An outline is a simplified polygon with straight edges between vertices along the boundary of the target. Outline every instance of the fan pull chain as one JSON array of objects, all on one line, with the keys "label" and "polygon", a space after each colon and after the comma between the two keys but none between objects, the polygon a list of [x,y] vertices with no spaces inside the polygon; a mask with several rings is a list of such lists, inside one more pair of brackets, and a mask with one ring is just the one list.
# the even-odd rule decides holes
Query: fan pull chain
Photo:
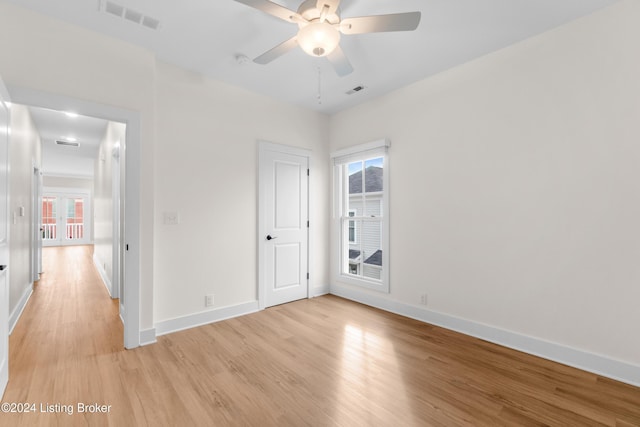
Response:
[{"label": "fan pull chain", "polygon": [[321,89],[321,71],[320,67],[317,68],[318,74],[318,91],[317,96],[319,106],[320,105],[322,104]]}]

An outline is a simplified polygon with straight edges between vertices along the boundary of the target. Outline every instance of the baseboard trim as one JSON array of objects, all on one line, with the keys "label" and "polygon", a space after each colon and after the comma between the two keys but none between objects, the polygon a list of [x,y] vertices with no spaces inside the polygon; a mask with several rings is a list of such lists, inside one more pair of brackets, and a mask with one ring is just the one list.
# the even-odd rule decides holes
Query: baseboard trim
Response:
[{"label": "baseboard trim", "polygon": [[330,293],[330,287],[328,286],[321,286],[323,287],[318,287],[310,289],[310,298],[318,297],[319,296],[326,295]]},{"label": "baseboard trim", "polygon": [[167,320],[161,321],[155,324],[156,335],[160,336],[220,321],[260,311],[258,300],[232,306],[224,307]]},{"label": "baseboard trim", "polygon": [[151,329],[141,330],[140,333],[140,345],[143,346],[156,343],[157,342],[156,335],[156,329],[154,328],[149,328]]},{"label": "baseboard trim", "polygon": [[31,296],[33,292],[33,283],[26,288],[18,302],[18,303],[10,315],[9,320],[9,336],[12,333],[27,304],[27,303]]},{"label": "baseboard trim", "polygon": [[331,294],[370,306],[468,335],[503,346],[586,371],[635,386],[640,388],[640,366],[634,365],[607,357],[566,346],[464,319],[428,310],[424,308],[377,296],[340,285],[331,285]]},{"label": "baseboard trim", "polygon": [[102,281],[106,288],[110,297],[112,297],[112,292],[111,283],[107,275],[96,254],[94,252],[93,257],[94,266],[96,267],[96,268],[102,280]]}]

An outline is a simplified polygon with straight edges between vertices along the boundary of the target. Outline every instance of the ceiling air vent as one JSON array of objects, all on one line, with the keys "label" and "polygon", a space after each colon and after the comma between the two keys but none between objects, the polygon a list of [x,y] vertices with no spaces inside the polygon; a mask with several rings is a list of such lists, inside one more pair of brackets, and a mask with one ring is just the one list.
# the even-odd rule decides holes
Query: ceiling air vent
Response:
[{"label": "ceiling air vent", "polygon": [[109,13],[118,17],[122,17],[124,13],[124,7],[120,5],[108,1],[105,3],[104,10],[105,12]]},{"label": "ceiling air vent", "polygon": [[160,24],[158,20],[145,15],[142,18],[142,25],[151,29],[156,30],[157,30]]},{"label": "ceiling air vent", "polygon": [[346,92],[347,95],[351,95],[358,92],[363,91],[361,90],[365,89],[365,86],[361,85],[358,86]]},{"label": "ceiling air vent", "polygon": [[160,24],[159,20],[146,15],[140,12],[123,6],[117,3],[107,0],[101,0],[99,4],[100,10],[111,15],[121,18],[153,30],[158,30]]},{"label": "ceiling air vent", "polygon": [[79,147],[81,143],[77,142],[73,142],[61,140],[57,140],[55,141],[56,145],[66,146],[75,147]]}]

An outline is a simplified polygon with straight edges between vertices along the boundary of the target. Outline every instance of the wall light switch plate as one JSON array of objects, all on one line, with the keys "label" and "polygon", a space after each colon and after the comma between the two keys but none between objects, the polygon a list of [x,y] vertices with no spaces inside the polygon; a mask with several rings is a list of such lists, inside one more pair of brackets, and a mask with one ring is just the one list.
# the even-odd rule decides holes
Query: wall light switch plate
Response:
[{"label": "wall light switch plate", "polygon": [[176,212],[164,212],[163,214],[164,218],[163,223],[166,225],[176,225],[180,223],[179,214]]}]

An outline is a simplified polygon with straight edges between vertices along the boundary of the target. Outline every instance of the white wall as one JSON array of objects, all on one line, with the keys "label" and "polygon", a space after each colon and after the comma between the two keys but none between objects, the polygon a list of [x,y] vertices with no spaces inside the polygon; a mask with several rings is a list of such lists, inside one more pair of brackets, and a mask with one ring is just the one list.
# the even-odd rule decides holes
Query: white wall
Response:
[{"label": "white wall", "polygon": [[[310,188],[314,198],[311,205],[312,287],[324,287],[328,285],[326,254],[328,214],[327,210],[328,170],[325,160],[328,156],[328,116],[284,104],[225,84],[205,79],[198,75],[164,63],[157,63],[157,122],[155,240],[155,320],[160,321],[204,311],[205,294],[215,294],[215,309],[257,300],[257,139],[311,149],[316,164],[311,166]],[[180,219],[179,225],[163,225],[163,212],[178,212]]]},{"label": "white wall", "polygon": [[43,175],[43,187],[68,188],[72,188],[76,189],[81,188],[93,192],[94,186],[93,179],[77,178],[64,177],[56,176],[51,176]]},{"label": "white wall", "polygon": [[374,101],[333,116],[331,122],[331,150],[385,137],[393,141],[390,153],[391,206],[391,294],[383,298],[418,305],[421,293],[428,293],[428,309],[640,366],[640,341],[638,337],[640,289],[640,126],[640,3],[628,0],[598,13],[412,85]]},{"label": "white wall", "polygon": [[[100,143],[98,155],[95,160],[94,167],[95,174],[94,179],[95,192],[94,197],[94,256],[95,260],[103,269],[107,277],[109,287],[113,281],[113,184],[113,166],[114,162],[113,151],[116,146],[124,146],[126,128],[124,124],[109,121],[105,133]],[[110,289],[112,296],[114,292]]]},{"label": "white wall", "polygon": [[[11,108],[11,134],[9,144],[9,155],[10,163],[9,174],[10,216],[9,220],[10,228],[10,312],[14,320],[16,310],[20,310],[25,298],[32,288],[33,283],[31,275],[31,255],[32,231],[31,218],[33,206],[32,191],[33,165],[39,166],[41,161],[41,143],[39,135],[27,108],[20,105],[14,104]],[[24,207],[24,216],[18,215],[20,207]]]},{"label": "white wall", "polygon": [[141,120],[140,209],[140,250],[141,258],[140,273],[141,277],[140,290],[140,325],[142,329],[153,328],[153,273],[154,143],[155,121],[155,58],[149,51],[27,10],[0,0],[0,74],[7,85],[27,88],[138,112]]}]

